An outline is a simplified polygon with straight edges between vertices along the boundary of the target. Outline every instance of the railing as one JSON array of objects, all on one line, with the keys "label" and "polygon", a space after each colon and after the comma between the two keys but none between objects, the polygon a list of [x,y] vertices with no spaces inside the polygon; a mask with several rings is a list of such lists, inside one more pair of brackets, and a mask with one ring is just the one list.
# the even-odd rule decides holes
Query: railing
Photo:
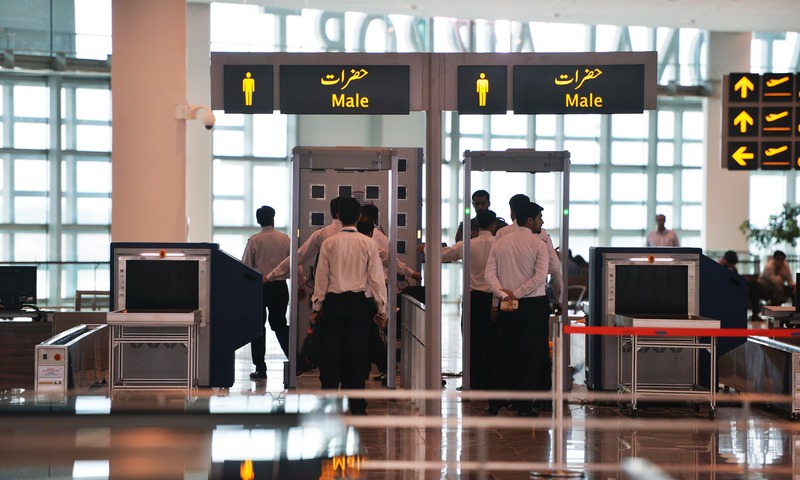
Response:
[{"label": "railing", "polygon": [[[405,390],[425,391],[425,368],[421,367],[425,365],[425,305],[404,293],[401,297],[400,307],[401,311],[402,344],[401,351],[401,384]],[[421,415],[425,415],[425,398],[421,397],[411,401],[419,410]]]}]

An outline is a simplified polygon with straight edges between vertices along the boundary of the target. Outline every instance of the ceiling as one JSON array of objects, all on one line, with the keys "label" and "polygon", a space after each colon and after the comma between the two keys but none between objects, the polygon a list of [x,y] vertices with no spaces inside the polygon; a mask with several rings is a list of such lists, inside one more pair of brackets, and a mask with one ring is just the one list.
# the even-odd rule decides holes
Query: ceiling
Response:
[{"label": "ceiling", "polygon": [[[257,4],[267,7],[293,9],[307,8],[329,11],[351,11],[378,14],[401,14],[428,17],[451,17],[463,19],[484,19],[489,20],[506,19],[525,21],[589,24],[597,25],[686,27],[725,32],[791,32],[800,31],[800,0],[222,0],[231,3]],[[188,0],[206,2],[210,0]]]}]

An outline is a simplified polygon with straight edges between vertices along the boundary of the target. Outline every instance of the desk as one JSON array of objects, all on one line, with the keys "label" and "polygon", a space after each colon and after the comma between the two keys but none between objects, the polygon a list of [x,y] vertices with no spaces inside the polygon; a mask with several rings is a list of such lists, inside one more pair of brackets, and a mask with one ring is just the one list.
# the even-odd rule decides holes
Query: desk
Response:
[{"label": "desk", "polygon": [[[197,386],[197,356],[198,328],[201,318],[201,310],[174,312],[132,312],[123,310],[108,313],[107,321],[110,328],[110,385],[111,391],[122,389],[182,389],[191,390]],[[150,354],[159,349],[158,354]]]},{"label": "desk", "polygon": [[[708,398],[710,409],[708,414],[710,419],[714,418],[716,410],[715,406],[716,344],[716,337],[712,337],[706,342],[701,341],[699,337],[662,337],[632,335],[628,336],[620,336],[618,342],[618,366],[619,390],[631,393],[631,417],[637,417],[637,404],[639,397],[648,395],[681,398],[695,398],[699,395]],[[653,348],[682,348],[692,351],[693,374],[691,383],[683,384],[666,381],[662,383],[641,383],[638,379],[639,364],[638,357],[641,350],[648,347]],[[677,328],[720,328],[720,321],[694,316],[686,316],[679,318],[634,317],[614,314],[614,322],[615,326],[634,327]],[[710,353],[710,370],[709,389],[698,384],[698,354],[702,349]],[[630,345],[631,365],[631,380],[628,384],[622,381],[622,359],[627,345]]]}]

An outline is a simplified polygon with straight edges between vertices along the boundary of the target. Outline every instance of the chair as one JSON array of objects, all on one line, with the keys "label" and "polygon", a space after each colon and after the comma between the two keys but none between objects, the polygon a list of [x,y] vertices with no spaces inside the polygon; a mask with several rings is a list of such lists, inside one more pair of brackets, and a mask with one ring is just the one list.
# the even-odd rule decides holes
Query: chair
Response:
[{"label": "chair", "polygon": [[584,299],[586,294],[587,288],[585,285],[569,285],[567,290],[568,303],[567,308],[571,311],[583,311],[584,303]]}]

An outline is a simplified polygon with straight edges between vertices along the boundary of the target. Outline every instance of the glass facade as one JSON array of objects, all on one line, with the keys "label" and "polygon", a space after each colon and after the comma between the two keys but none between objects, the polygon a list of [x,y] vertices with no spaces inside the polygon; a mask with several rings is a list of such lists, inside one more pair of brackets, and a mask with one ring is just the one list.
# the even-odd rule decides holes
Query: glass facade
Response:
[{"label": "glass facade", "polygon": [[[570,245],[575,254],[587,255],[590,245],[618,246],[641,245],[656,213],[664,213],[686,246],[701,246],[705,151],[703,103],[706,79],[706,33],[702,30],[462,20],[354,13],[334,13],[308,9],[278,11],[254,5],[211,3],[211,51],[368,52],[509,52],[658,51],[659,109],[636,115],[511,115],[473,116],[447,112],[444,116],[443,191],[443,240],[451,244],[463,204],[460,165],[463,151],[520,148],[570,151],[572,159],[570,194]],[[59,56],[49,51],[38,52],[45,58],[37,70],[16,68],[6,49],[0,79],[0,261],[42,263],[39,294],[50,305],[65,305],[77,289],[104,290],[109,288],[107,266],[111,211],[111,99],[109,73],[77,73],[54,66]],[[213,240],[236,256],[255,227],[254,209],[263,203],[277,207],[276,227],[287,229],[290,200],[290,150],[297,143],[296,118],[280,114],[252,116],[218,114],[213,136]],[[546,176],[521,177],[502,173],[482,173],[472,176],[472,189],[484,188],[492,192],[493,209],[507,217],[507,198],[519,191],[529,191],[545,209],[545,226],[556,239],[559,233],[560,181]],[[70,58],[105,60],[110,53],[110,0],[75,0],[69,39],[62,46]],[[785,201],[800,202],[797,174],[790,172],[750,172],[751,192],[770,190],[771,196],[751,196],[750,219],[760,224]],[[752,72],[797,71],[800,40],[797,33],[752,35]],[[46,7],[40,15],[52,15]]]}]

